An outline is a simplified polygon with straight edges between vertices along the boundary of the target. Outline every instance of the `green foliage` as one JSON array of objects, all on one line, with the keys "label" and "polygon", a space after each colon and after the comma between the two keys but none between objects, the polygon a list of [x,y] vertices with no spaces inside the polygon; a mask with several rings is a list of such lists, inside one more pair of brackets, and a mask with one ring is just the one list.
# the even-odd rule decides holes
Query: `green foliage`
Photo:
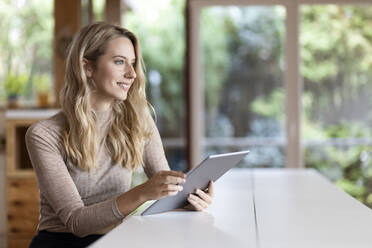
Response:
[{"label": "green foliage", "polygon": [[[252,134],[253,130],[252,123],[256,120],[260,119],[261,124],[267,127],[259,127],[261,134],[257,133],[253,135],[281,135],[281,127],[275,128],[276,123],[281,123],[284,119],[284,102],[278,103],[281,97],[279,92],[283,90],[282,70],[280,66],[283,57],[282,53],[284,29],[284,19],[281,7],[246,7],[231,6],[227,7],[212,7],[204,8],[201,12],[200,36],[203,56],[202,75],[204,81],[205,91],[206,135],[215,137],[224,135],[240,137]],[[215,125],[223,126],[226,128],[220,128]]]},{"label": "green foliage", "polygon": [[212,9],[204,9],[201,13],[201,35],[200,39],[201,41],[203,54],[201,55],[203,69],[205,94],[206,98],[205,101],[207,112],[215,112],[222,96],[220,93],[227,76],[227,73],[229,69],[227,66],[229,58],[228,49],[228,31],[229,19],[222,13],[214,13]]},{"label": "green foliage", "polygon": [[284,105],[285,95],[282,89],[276,89],[275,91],[274,89],[266,100],[265,97],[260,97],[253,101],[251,105],[251,108],[253,112],[258,114],[261,116],[274,118],[278,120],[284,120]]},{"label": "green foliage", "polygon": [[104,15],[105,0],[94,0],[93,6],[94,20],[97,21],[103,21]]},{"label": "green foliage", "polygon": [[372,52],[372,38],[370,28],[365,28],[372,24],[371,18],[372,12],[372,8],[368,7],[364,8],[355,6],[331,5],[306,5],[301,8],[301,57],[302,61],[301,68],[304,84],[305,92],[308,96],[310,101],[305,109],[304,114],[307,115],[307,120],[314,120],[318,119],[322,116],[330,116],[342,111],[343,106],[351,105],[355,99],[360,97],[361,92],[369,93],[371,90],[368,86],[372,77],[372,59],[370,55]]},{"label": "green foliage", "polygon": [[[142,54],[146,65],[147,77],[147,91],[149,100],[154,106],[157,113],[158,123],[161,129],[162,133],[165,137],[178,137],[182,135],[183,127],[182,129],[184,115],[183,88],[183,72],[185,43],[184,24],[183,14],[184,12],[184,0],[172,0],[165,2],[160,3],[148,0],[144,0],[139,4],[139,8],[132,11],[127,11],[124,19],[125,27],[134,32],[140,40],[142,50]],[[160,75],[160,81],[158,85],[150,81],[149,74],[154,71]]]},{"label": "green foliage", "polygon": [[363,123],[353,123],[351,124],[345,121],[343,121],[336,125],[329,125],[325,131],[327,137],[332,138],[338,138],[359,137],[361,138],[366,137],[370,137],[371,135],[371,130],[368,126],[367,128]]},{"label": "green foliage", "polygon": [[[314,6],[305,6],[301,8],[302,21],[301,24],[301,45],[303,48],[301,52],[302,58],[302,73],[305,79],[315,83],[327,83],[328,80],[341,74],[345,75],[361,72],[366,72],[372,68],[372,61],[369,55],[372,51],[371,40],[371,31],[365,28],[369,25],[365,20],[371,20],[371,14],[368,8],[365,9],[352,6],[322,5],[316,5]],[[358,80],[350,80],[351,84],[356,85],[363,83]]]},{"label": "green foliage", "polygon": [[4,80],[4,85],[6,92],[9,98],[10,97],[15,96],[19,96],[23,93],[26,86],[27,80],[27,76],[23,75],[15,75],[11,73],[9,73],[5,81]]},{"label": "green foliage", "polygon": [[342,179],[338,181],[337,180],[337,185],[351,195],[360,200],[362,200],[366,192],[365,186],[364,188],[363,185],[359,185],[347,179]]},{"label": "green foliage", "polygon": [[52,86],[51,84],[51,80],[49,75],[48,74],[45,74],[41,75],[37,75],[33,77],[33,85],[37,93],[46,93],[50,92]]},{"label": "green foliage", "polygon": [[316,169],[336,183],[341,188],[348,193],[368,206],[372,208],[372,147],[360,146],[348,147],[327,146],[325,147],[309,147],[305,149],[305,159],[308,167],[311,167]]}]

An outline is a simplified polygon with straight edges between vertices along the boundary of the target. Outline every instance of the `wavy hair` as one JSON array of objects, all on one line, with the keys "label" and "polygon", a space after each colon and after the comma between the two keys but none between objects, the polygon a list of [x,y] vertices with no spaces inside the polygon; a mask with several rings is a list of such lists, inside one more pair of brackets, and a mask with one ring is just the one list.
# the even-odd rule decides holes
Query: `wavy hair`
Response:
[{"label": "wavy hair", "polygon": [[134,47],[136,60],[134,68],[137,76],[129,90],[126,101],[115,101],[112,109],[107,131],[104,141],[113,161],[129,169],[136,169],[138,165],[143,165],[144,140],[151,135],[150,121],[151,117],[145,91],[145,81],[144,66],[139,41],[133,33],[122,27],[102,22],[97,22],[84,27],[74,38],[69,49],[66,64],[65,82],[60,94],[61,106],[68,123],[63,133],[63,144],[68,158],[78,167],[86,171],[97,168],[97,157],[99,146],[99,135],[97,123],[97,116],[93,110],[89,96],[94,89],[94,82],[87,78],[83,63],[83,58],[95,62],[106,52],[109,41],[119,37],[126,37],[131,41]]}]

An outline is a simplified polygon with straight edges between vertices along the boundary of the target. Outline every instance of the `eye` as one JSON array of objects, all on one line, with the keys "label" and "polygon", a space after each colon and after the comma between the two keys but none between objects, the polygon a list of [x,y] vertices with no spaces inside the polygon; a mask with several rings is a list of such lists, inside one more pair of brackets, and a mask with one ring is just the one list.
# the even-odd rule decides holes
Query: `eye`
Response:
[{"label": "eye", "polygon": [[133,64],[132,62],[132,67],[134,68],[136,64],[135,61]]},{"label": "eye", "polygon": [[122,60],[116,60],[113,62],[117,65],[121,65],[124,64],[124,61]]}]

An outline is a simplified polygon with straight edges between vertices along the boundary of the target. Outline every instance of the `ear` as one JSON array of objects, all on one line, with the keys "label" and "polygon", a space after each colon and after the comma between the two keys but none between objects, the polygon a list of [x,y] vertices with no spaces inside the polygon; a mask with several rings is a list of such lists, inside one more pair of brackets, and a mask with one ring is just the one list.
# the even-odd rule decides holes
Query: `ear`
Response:
[{"label": "ear", "polygon": [[92,77],[93,73],[93,69],[92,64],[88,59],[84,58],[83,59],[83,68],[85,72],[87,77],[90,78]]}]

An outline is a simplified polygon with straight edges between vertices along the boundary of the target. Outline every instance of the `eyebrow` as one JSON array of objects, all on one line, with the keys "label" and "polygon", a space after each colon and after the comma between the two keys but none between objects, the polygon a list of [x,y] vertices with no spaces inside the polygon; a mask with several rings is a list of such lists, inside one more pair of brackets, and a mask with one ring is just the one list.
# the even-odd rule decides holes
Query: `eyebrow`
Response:
[{"label": "eyebrow", "polygon": [[[113,58],[118,57],[123,58],[127,60],[130,60],[126,57],[121,55],[116,55],[111,58]],[[132,61],[136,62],[136,58],[135,57]]]}]

